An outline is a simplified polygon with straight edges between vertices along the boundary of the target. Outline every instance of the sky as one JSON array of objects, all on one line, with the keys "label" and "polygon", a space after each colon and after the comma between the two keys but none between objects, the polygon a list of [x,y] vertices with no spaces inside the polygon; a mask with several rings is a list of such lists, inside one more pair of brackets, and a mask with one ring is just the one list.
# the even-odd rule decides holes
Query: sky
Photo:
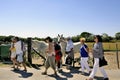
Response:
[{"label": "sky", "polygon": [[4,35],[7,36],[12,35],[22,37],[38,37],[43,38],[48,36],[55,37],[59,34],[64,34],[62,35],[66,37],[75,36],[80,34],[83,32],[89,32],[96,35],[96,34],[100,34],[106,33],[110,36],[114,36],[116,34],[114,33],[120,32],[120,0],[0,0],[0,35]]}]

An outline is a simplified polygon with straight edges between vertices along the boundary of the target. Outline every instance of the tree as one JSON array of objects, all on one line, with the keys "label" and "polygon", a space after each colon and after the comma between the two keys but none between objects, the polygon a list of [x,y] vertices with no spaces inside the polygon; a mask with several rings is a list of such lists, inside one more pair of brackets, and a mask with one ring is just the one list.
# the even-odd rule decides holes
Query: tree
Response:
[{"label": "tree", "polygon": [[93,38],[93,34],[88,32],[82,32],[80,36],[81,37],[87,38],[86,39],[86,41],[92,40]]},{"label": "tree", "polygon": [[4,42],[5,36],[0,36],[0,41]]},{"label": "tree", "polygon": [[110,38],[108,34],[107,33],[103,33],[102,36],[103,42],[109,42],[110,40]]},{"label": "tree", "polygon": [[94,35],[92,35],[94,34],[90,35],[87,39],[88,42],[93,42],[94,40]]},{"label": "tree", "polygon": [[120,40],[120,32],[117,32],[115,35],[116,40]]},{"label": "tree", "polygon": [[76,35],[78,36],[73,36],[72,39],[73,42],[79,42],[80,36],[81,35]]}]

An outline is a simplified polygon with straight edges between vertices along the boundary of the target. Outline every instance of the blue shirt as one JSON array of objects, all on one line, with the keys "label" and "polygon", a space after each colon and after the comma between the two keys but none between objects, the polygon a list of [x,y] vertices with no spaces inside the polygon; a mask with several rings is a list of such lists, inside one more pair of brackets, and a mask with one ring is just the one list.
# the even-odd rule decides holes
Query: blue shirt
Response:
[{"label": "blue shirt", "polygon": [[89,47],[85,44],[83,44],[82,46],[81,44],[80,51],[81,57],[88,57],[88,53],[85,49]]}]

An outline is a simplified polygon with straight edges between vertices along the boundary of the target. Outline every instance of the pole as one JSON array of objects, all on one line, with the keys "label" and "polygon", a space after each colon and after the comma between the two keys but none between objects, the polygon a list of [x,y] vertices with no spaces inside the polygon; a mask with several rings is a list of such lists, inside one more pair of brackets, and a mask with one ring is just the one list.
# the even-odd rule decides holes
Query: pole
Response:
[{"label": "pole", "polygon": [[118,44],[116,42],[116,56],[118,69],[119,69],[119,60],[118,49]]},{"label": "pole", "polygon": [[30,38],[27,39],[28,45],[28,61],[31,65],[32,63],[31,51],[32,41],[31,43],[32,39]]}]

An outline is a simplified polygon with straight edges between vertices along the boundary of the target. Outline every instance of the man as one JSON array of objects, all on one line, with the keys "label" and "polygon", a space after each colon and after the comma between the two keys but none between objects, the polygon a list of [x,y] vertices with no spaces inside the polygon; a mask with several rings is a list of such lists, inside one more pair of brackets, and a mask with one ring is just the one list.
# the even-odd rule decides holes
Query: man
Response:
[{"label": "man", "polygon": [[25,63],[23,59],[23,53],[24,49],[23,51],[23,45],[22,41],[20,41],[18,37],[14,37],[15,42],[15,46],[14,44],[16,50],[17,60],[17,61],[20,65],[21,62],[24,68],[23,72],[24,70],[26,73],[27,69]]},{"label": "man", "polygon": [[46,49],[47,57],[45,64],[45,71],[41,74],[46,75],[47,75],[47,71],[50,66],[54,71],[54,75],[56,76],[57,75],[55,61],[55,56],[54,43],[52,42],[53,40],[49,37],[48,37],[45,39],[48,44],[48,48]]},{"label": "man", "polygon": [[[67,57],[66,57],[66,62],[65,62],[67,64],[67,69],[69,69],[71,64],[72,64],[72,62],[74,61],[74,52],[73,52],[73,48],[74,48],[73,42],[70,37],[67,38],[66,54],[67,54]],[[74,63],[73,64],[74,64]],[[73,66],[74,66],[74,65]]]}]

